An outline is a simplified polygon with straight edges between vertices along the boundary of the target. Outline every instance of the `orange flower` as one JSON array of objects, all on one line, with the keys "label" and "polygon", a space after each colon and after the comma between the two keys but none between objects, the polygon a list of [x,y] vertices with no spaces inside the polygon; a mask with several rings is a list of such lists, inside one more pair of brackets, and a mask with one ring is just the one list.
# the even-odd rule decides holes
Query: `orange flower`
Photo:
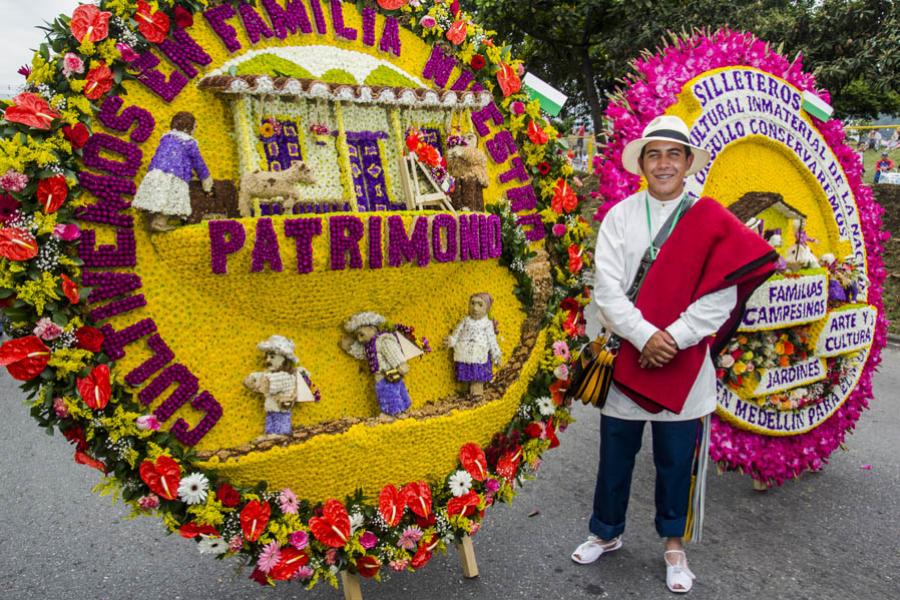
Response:
[{"label": "orange flower", "polygon": [[521,81],[515,69],[506,63],[501,63],[501,64],[496,76],[504,97],[507,97],[517,92],[521,89]]},{"label": "orange flower", "polygon": [[789,366],[790,362],[790,360],[788,356],[781,356],[779,359],[779,366],[784,367],[785,367]]},{"label": "orange flower", "polygon": [[573,190],[563,178],[559,178],[554,188],[554,195],[551,202],[551,209],[558,214],[570,213],[577,208],[578,200],[576,195]]},{"label": "orange flower", "polygon": [[527,135],[530,141],[536,145],[543,145],[549,142],[549,136],[536,121],[532,120],[529,123],[527,130]]},{"label": "orange flower", "polygon": [[455,21],[450,27],[446,33],[446,36],[449,41],[455,45],[459,45],[466,39],[467,31],[467,21],[459,19]]},{"label": "orange flower", "polygon": [[60,116],[57,112],[53,111],[43,98],[35,94],[26,92],[18,95],[13,99],[13,104],[6,109],[4,117],[7,121],[23,124],[33,128],[45,130],[50,128],[52,121]]},{"label": "orange flower", "polygon": [[83,42],[87,39],[95,43],[103,40],[108,37],[108,23],[112,13],[104,11],[101,12],[95,5],[85,4],[77,7],[73,12],[70,24],[70,29],[73,35],[79,42]]},{"label": "orange flower", "polygon": [[88,99],[95,100],[99,99],[111,89],[114,79],[111,71],[102,60],[98,66],[90,70],[86,78],[86,83],[83,92]]}]

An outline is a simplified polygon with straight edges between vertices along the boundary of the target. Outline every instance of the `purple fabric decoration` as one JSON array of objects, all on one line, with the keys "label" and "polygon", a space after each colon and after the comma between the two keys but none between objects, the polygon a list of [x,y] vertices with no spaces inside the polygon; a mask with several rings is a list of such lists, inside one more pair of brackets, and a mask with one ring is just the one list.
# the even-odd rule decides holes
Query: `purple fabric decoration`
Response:
[{"label": "purple fabric decoration", "polygon": [[455,370],[455,377],[458,382],[489,382],[493,379],[492,362],[489,360],[482,364],[458,362],[454,362]]},{"label": "purple fabric decoration", "polygon": [[[439,45],[433,46],[431,54],[423,69],[422,76],[425,79],[432,79],[438,87],[443,88],[445,87],[453,70],[457,63],[456,58],[452,55],[446,55]],[[384,45],[384,37],[381,44]],[[473,120],[475,115],[473,114]]]},{"label": "purple fabric decoration", "polygon": [[364,348],[364,352],[370,372],[373,374],[378,372],[380,367],[377,355],[376,345],[376,341],[379,336],[383,334],[377,332],[370,340],[365,343]]},{"label": "purple fabric decoration", "polygon": [[153,355],[145,361],[138,367],[128,373],[125,377],[126,384],[133,387],[137,387],[143,383],[174,359],[174,353],[157,333],[147,339],[147,346],[153,351]]},{"label": "purple fabric decoration", "polygon": [[126,200],[121,196],[126,195],[133,196],[136,192],[136,187],[133,180],[129,179],[95,174],[85,171],[78,173],[79,183],[84,190],[92,194],[98,199],[96,203],[76,209],[75,214],[78,220],[106,224],[122,228],[133,228],[133,215],[120,213],[130,208],[131,200]]},{"label": "purple fabric decoration", "polygon": [[274,412],[266,412],[265,423],[265,434],[275,434],[288,435],[292,433],[291,411],[281,412],[282,411]]},{"label": "purple fabric decoration", "polygon": [[349,253],[350,257],[349,268],[354,269],[362,269],[363,263],[359,243],[364,235],[364,225],[361,219],[355,216],[336,216],[329,219],[331,270],[344,270],[347,266],[345,254]]},{"label": "purple fabric decoration", "polygon": [[158,375],[143,389],[139,392],[138,396],[142,404],[146,406],[151,404],[161,396],[172,384],[177,384],[176,389],[153,411],[160,422],[166,421],[182,406],[190,400],[199,389],[199,380],[187,367],[180,363],[177,363],[167,367]]},{"label": "purple fabric decoration", "polygon": [[382,230],[382,216],[370,216],[368,220],[368,266],[372,269],[379,269],[383,267]]},{"label": "purple fabric decoration", "polygon": [[522,182],[526,182],[530,181],[530,177],[526,168],[522,160],[519,156],[514,156],[511,161],[511,168],[505,172],[500,174],[499,179],[500,183],[507,183],[513,180],[517,180]]},{"label": "purple fabric decoration", "polygon": [[208,230],[210,239],[211,259],[212,272],[218,274],[227,273],[227,255],[236,252],[242,248],[246,239],[246,234],[243,226],[240,222],[232,220],[209,221]]},{"label": "purple fabric decoration", "polygon": [[179,441],[187,446],[195,446],[220,419],[223,413],[223,409],[216,399],[208,391],[203,391],[190,402],[193,409],[206,413],[194,429],[189,430],[189,425],[184,419],[178,419],[170,430]]},{"label": "purple fabric decoration", "polygon": [[465,69],[461,71],[460,75],[453,84],[450,89],[454,91],[465,91],[474,78],[474,74],[469,70]]},{"label": "purple fabric decoration", "polygon": [[481,258],[484,260],[496,258],[502,256],[502,222],[499,215],[492,214],[490,215],[479,215],[479,221],[481,245]]},{"label": "purple fabric decoration", "polygon": [[393,210],[405,208],[405,206],[393,203],[388,196],[384,170],[377,140],[388,138],[387,134],[382,132],[364,132],[349,132],[347,136],[348,150],[351,166],[351,173],[358,206],[360,211],[382,210],[388,209]]},{"label": "purple fabric decoration", "polygon": [[508,189],[506,193],[507,198],[510,203],[510,209],[514,212],[518,212],[526,210],[531,210],[536,208],[538,199],[532,185],[526,185],[516,188]]},{"label": "purple fabric decoration", "polygon": [[477,214],[461,214],[459,217],[460,239],[460,261],[481,259],[481,250],[479,236],[479,222]]},{"label": "purple fabric decoration", "polygon": [[391,52],[397,57],[401,56],[401,43],[399,31],[399,22],[395,17],[387,16],[385,21],[379,48],[382,52]]},{"label": "purple fabric decoration", "polygon": [[160,59],[149,50],[147,50],[131,63],[130,67],[140,72],[137,78],[139,82],[168,103],[172,102],[190,81],[178,70],[173,70],[168,77],[156,68],[160,63]]},{"label": "purple fabric decoration", "polygon": [[323,35],[327,33],[327,26],[324,14],[321,5],[321,0],[312,0],[310,3],[310,7],[313,12],[317,33]]},{"label": "purple fabric decoration", "polygon": [[147,305],[146,299],[143,294],[138,294],[125,297],[114,301],[92,311],[90,313],[88,318],[92,321],[97,322],[108,319],[116,315],[131,311]]},{"label": "purple fabric decoration", "polygon": [[104,325],[101,330],[104,336],[103,347],[106,354],[113,360],[119,360],[125,356],[124,347],[146,336],[157,332],[157,328],[155,322],[150,318],[145,318],[121,330],[117,331],[109,324]]},{"label": "purple fabric decoration", "polygon": [[[294,162],[303,160],[297,126],[294,122],[287,120],[276,122],[280,125],[278,133],[266,138],[258,136],[262,142],[269,171],[287,170]],[[271,119],[262,119],[261,124],[267,122]]]},{"label": "purple fabric decoration", "polygon": [[267,262],[272,271],[280,273],[283,269],[279,248],[277,236],[275,232],[272,220],[269,218],[262,218],[257,220],[256,233],[255,241],[252,253],[252,259],[251,272],[262,272]]},{"label": "purple fabric decoration", "polygon": [[389,266],[396,267],[415,259],[418,266],[426,266],[430,260],[429,252],[428,227],[428,217],[417,217],[415,223],[412,235],[407,237],[402,216],[396,215],[388,217],[388,242]]},{"label": "purple fabric decoration", "polygon": [[375,390],[381,412],[391,415],[396,415],[408,409],[411,404],[411,399],[403,379],[392,383],[383,378],[375,383]]},{"label": "purple fabric decoration", "polygon": [[126,132],[134,123],[138,126],[130,133],[131,142],[143,143],[152,135],[156,124],[155,119],[151,113],[145,109],[134,105],[127,107],[120,115],[116,115],[125,102],[120,96],[107,96],[97,114],[98,118],[103,125],[115,131]]},{"label": "purple fabric decoration", "polygon": [[485,123],[491,122],[495,125],[499,125],[503,124],[504,120],[503,114],[499,110],[495,103],[491,102],[482,109],[472,113],[471,118],[476,131],[480,137],[484,137],[490,134],[490,127]]},{"label": "purple fabric decoration", "polygon": [[836,279],[832,279],[829,281],[828,294],[828,300],[835,302],[847,302],[847,295],[842,285]]},{"label": "purple fabric decoration", "polygon": [[209,177],[210,173],[200,153],[197,142],[193,138],[183,139],[173,131],[163,135],[149,166],[149,170],[158,170],[175,176],[187,183],[191,180],[193,170],[201,181]]},{"label": "purple fabric decoration", "polygon": [[[522,228],[528,241],[534,242],[542,240],[545,237],[546,233],[540,214],[535,213],[523,215],[517,215],[516,220],[518,228]],[[524,230],[525,227],[530,227],[530,230]]]},{"label": "purple fabric decoration", "polygon": [[284,228],[285,236],[295,238],[297,258],[297,271],[301,274],[310,273],[313,269],[313,252],[312,241],[315,236],[321,235],[322,231],[322,222],[320,218],[302,218],[298,219],[288,219],[284,221]]},{"label": "purple fabric decoration", "polygon": [[237,37],[237,32],[234,27],[225,22],[236,15],[234,8],[228,4],[221,4],[221,5],[211,8],[203,12],[203,15],[209,24],[211,28],[221,40],[229,53],[233,53],[243,47]]},{"label": "purple fabric decoration", "polygon": [[362,9],[363,38],[362,39],[363,43],[368,46],[374,46],[376,40],[375,35],[376,13],[375,8],[368,6]]},{"label": "purple fabric decoration", "polygon": [[116,245],[100,245],[95,248],[96,240],[96,232],[91,229],[84,229],[82,233],[81,243],[78,247],[79,256],[83,261],[86,268],[135,267],[136,263],[136,244],[133,229],[118,229],[116,233]]},{"label": "purple fabric decoration", "polygon": [[330,4],[331,8],[332,23],[335,35],[352,41],[356,40],[359,32],[354,28],[347,27],[345,26],[341,0],[331,0]]},{"label": "purple fabric decoration", "polygon": [[[107,134],[101,133],[95,133],[88,140],[83,149],[84,166],[101,170],[111,175],[126,178],[134,178],[142,163],[143,153],[138,146]],[[101,156],[101,149],[120,155],[124,160],[118,161],[105,158]]]},{"label": "purple fabric decoration", "polygon": [[87,303],[91,304],[106,300],[138,290],[142,287],[141,277],[133,273],[84,271],[82,275],[82,286],[92,289],[87,298]]},{"label": "purple fabric decoration", "polygon": [[164,40],[158,45],[161,51],[169,58],[171,62],[178,66],[189,79],[195,78],[199,73],[192,63],[204,66],[211,64],[212,58],[184,29],[176,27],[171,32],[171,37]]},{"label": "purple fabric decoration", "polygon": [[[442,263],[455,261],[458,253],[457,232],[457,221],[452,215],[446,214],[439,214],[434,217],[432,221],[432,255],[435,261]],[[446,249],[443,248],[442,237],[446,238]],[[442,236],[442,230],[447,232]]]},{"label": "purple fabric decoration", "polygon": [[263,4],[273,26],[276,37],[284,40],[288,35],[288,31],[292,34],[297,34],[298,31],[304,34],[308,34],[312,33],[312,25],[304,6],[301,0],[289,0],[283,9],[275,0],[263,0]]},{"label": "purple fabric decoration", "polygon": [[238,8],[247,35],[252,45],[256,45],[262,37],[270,38],[274,36],[274,32],[268,27],[261,17],[250,4],[245,3],[241,3]]},{"label": "purple fabric decoration", "polygon": [[501,130],[492,138],[485,143],[485,147],[494,163],[501,164],[507,161],[510,156],[518,153],[518,148],[514,138],[508,130]]},{"label": "purple fabric decoration", "polygon": [[472,84],[471,89],[472,91],[477,93],[480,92],[485,91],[485,87],[479,82],[477,81]]}]

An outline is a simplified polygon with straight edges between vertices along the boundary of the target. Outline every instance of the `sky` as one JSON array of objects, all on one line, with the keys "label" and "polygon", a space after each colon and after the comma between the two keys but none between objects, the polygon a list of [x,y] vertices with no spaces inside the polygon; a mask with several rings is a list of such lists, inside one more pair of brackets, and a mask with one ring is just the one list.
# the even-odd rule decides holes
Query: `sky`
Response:
[{"label": "sky", "polygon": [[35,28],[63,13],[70,14],[78,4],[83,3],[76,0],[0,0],[0,39],[0,94],[5,95],[15,93],[15,89],[23,83],[23,78],[15,72],[23,64],[30,64],[33,50],[43,41],[44,32]]}]

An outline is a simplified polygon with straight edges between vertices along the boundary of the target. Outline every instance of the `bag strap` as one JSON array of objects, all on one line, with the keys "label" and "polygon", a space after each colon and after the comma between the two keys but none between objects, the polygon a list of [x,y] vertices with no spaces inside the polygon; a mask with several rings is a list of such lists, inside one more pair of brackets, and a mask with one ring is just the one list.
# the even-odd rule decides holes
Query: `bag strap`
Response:
[{"label": "bag strap", "polygon": [[659,230],[650,247],[647,248],[642,258],[634,279],[626,294],[629,300],[633,303],[654,260],[652,250],[654,246],[658,251],[665,242],[677,222],[688,208],[688,203],[689,197],[685,194],[676,209],[668,218]]}]

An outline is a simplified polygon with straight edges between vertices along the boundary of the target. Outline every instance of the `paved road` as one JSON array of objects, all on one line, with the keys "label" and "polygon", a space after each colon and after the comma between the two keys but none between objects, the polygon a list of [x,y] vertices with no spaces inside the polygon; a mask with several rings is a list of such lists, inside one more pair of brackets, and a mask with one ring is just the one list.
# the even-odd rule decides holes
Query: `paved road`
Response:
[{"label": "paved road", "polygon": [[[698,578],[691,599],[814,599],[897,600],[900,596],[900,387],[900,351],[885,351],[882,372],[876,377],[876,400],[847,444],[847,451],[836,453],[825,470],[765,494],[753,493],[749,480],[734,474],[710,476],[706,541],[689,550]],[[156,519],[125,520],[127,510],[89,492],[99,476],[94,470],[72,463],[72,451],[59,436],[48,438],[32,423],[9,377],[0,376],[0,395],[7,414],[0,422],[0,588],[3,600],[150,599],[339,599],[342,594],[323,584],[311,592],[290,584],[269,591],[246,579],[249,571],[234,572],[237,561],[220,562],[197,554],[194,544],[166,534]],[[437,557],[421,573],[393,575],[381,583],[363,582],[365,599],[488,599],[517,598],[576,599],[672,598],[665,588],[662,549],[652,527],[653,472],[646,441],[637,466],[624,549],[590,566],[574,565],[567,555],[584,535],[596,468],[598,415],[593,409],[576,408],[577,423],[564,434],[561,447],[549,454],[539,479],[526,485],[512,505],[493,508],[475,542],[481,577],[464,581],[455,553]]]}]

